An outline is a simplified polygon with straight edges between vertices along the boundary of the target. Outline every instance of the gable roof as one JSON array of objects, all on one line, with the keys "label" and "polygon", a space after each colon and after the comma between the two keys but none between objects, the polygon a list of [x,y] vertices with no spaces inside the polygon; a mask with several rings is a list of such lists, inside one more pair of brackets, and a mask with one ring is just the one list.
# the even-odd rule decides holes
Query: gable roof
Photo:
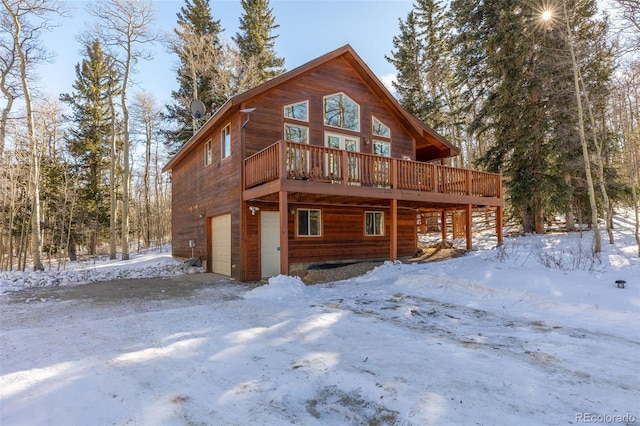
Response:
[{"label": "gable roof", "polygon": [[419,161],[456,156],[460,152],[457,148],[428,126],[406,111],[358,55],[351,46],[347,44],[264,83],[227,100],[187,142],[164,167],[162,171],[168,171],[194,147],[200,135],[215,125],[223,117],[240,109],[242,104],[268,90],[291,80],[336,58],[343,57],[348,62],[367,85],[391,110],[395,112],[400,121],[404,123],[416,141],[416,159]]}]

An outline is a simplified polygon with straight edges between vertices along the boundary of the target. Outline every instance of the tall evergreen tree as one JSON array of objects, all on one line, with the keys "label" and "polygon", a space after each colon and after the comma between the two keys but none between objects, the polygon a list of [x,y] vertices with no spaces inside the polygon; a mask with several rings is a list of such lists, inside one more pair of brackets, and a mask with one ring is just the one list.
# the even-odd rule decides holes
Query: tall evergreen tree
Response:
[{"label": "tall evergreen tree", "polygon": [[[240,88],[246,90],[269,80],[285,72],[284,65],[284,58],[278,57],[275,51],[275,40],[279,35],[273,35],[273,31],[279,27],[275,22],[275,18],[267,0],[241,0],[244,12],[240,19],[240,31],[232,38],[239,50],[242,60],[240,74],[244,74],[242,78],[245,82],[246,87]],[[247,78],[248,74],[252,78]]]},{"label": "tall evergreen tree", "polygon": [[[580,150],[576,124],[575,92],[572,88],[573,76],[567,45],[568,40],[561,27],[551,37],[540,21],[540,11],[530,7],[517,0],[453,0],[452,8],[457,26],[456,52],[461,61],[457,76],[467,87],[467,103],[480,99],[482,103],[472,127],[477,132],[491,132],[495,142],[480,160],[491,171],[500,171],[505,175],[506,188],[515,214],[519,215],[526,231],[544,232],[545,217],[551,213],[567,211],[579,161]],[[568,9],[583,12],[570,22],[577,28],[592,19],[589,7],[595,0],[566,0],[571,2]],[[576,42],[588,43],[590,33],[576,31]]]},{"label": "tall evergreen tree", "polygon": [[400,34],[394,37],[393,42],[395,51],[386,59],[398,69],[397,78],[394,84],[403,106],[409,111],[457,145],[464,144],[460,125],[457,89],[453,78],[454,60],[451,54],[451,20],[443,3],[438,0],[416,0],[405,21],[400,20]]},{"label": "tall evergreen tree", "polygon": [[78,176],[82,186],[79,197],[77,226],[89,230],[88,240],[84,241],[88,246],[90,254],[95,254],[98,242],[109,223],[108,192],[105,176],[107,174],[111,115],[109,106],[112,82],[117,79],[117,71],[113,62],[103,51],[98,39],[85,47],[86,59],[76,66],[76,80],[73,86],[74,92],[61,95],[61,100],[69,105],[73,113],[71,121],[74,125],[68,132],[67,139],[70,155],[74,158]]},{"label": "tall evergreen tree", "polygon": [[220,39],[220,35],[223,31],[219,20],[214,20],[208,0],[185,0],[185,4],[177,15],[177,26],[174,30],[174,36],[170,44],[171,50],[177,55],[179,62],[177,77],[179,85],[178,90],[172,92],[173,103],[166,105],[166,111],[162,117],[176,124],[173,129],[165,131],[167,146],[173,155],[193,134],[198,123],[193,119],[190,109],[190,103],[195,99],[202,101],[206,107],[208,116],[220,107],[228,97],[228,84],[220,84],[220,80],[226,80],[226,75],[221,78],[220,73],[224,59],[223,46]]},{"label": "tall evergreen tree", "polygon": [[406,20],[399,19],[400,34],[393,37],[393,45],[395,50],[390,57],[386,56],[387,61],[394,65],[397,71],[396,80],[392,83],[402,105],[408,112],[426,122],[425,109],[427,102],[424,86],[423,65],[424,49],[417,25],[415,14],[413,10],[408,13]]}]

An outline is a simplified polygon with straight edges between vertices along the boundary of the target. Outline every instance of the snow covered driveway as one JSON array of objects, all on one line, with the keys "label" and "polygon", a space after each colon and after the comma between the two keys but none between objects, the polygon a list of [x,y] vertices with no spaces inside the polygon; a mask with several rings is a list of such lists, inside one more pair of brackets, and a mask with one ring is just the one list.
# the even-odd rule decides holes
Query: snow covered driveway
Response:
[{"label": "snow covered driveway", "polygon": [[[12,294],[1,295],[0,420],[2,425],[331,425],[581,424],[592,418],[622,424],[638,424],[640,392],[639,282],[629,279],[628,289],[619,290],[603,283],[611,281],[607,271],[597,274],[522,269],[487,260],[480,252],[439,264],[405,265],[388,263],[357,279],[308,287],[290,276],[271,279],[268,285],[253,289],[227,281],[194,289],[178,297],[90,299],[33,297],[11,304]],[[637,262],[624,271],[631,277],[639,270]],[[547,292],[550,282],[560,286]]]}]

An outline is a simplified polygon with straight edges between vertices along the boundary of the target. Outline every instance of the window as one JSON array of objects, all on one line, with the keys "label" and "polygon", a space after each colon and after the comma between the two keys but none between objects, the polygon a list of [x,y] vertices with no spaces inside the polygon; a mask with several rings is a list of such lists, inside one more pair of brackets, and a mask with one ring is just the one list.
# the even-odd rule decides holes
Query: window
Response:
[{"label": "window", "polygon": [[390,143],[381,141],[374,140],[373,143],[373,154],[376,155],[386,157],[390,157]]},{"label": "window", "polygon": [[[353,152],[359,152],[359,138],[344,135],[329,133],[325,133],[325,146],[336,149],[340,149]],[[327,170],[326,171],[328,175],[340,176],[341,161],[339,154],[327,154],[326,157]],[[355,184],[354,182],[358,177],[358,160],[354,157],[348,157],[348,177],[351,184]]]},{"label": "window", "polygon": [[204,148],[204,165],[207,166],[212,163],[211,162],[212,158],[211,151],[211,141],[209,141],[205,143]]},{"label": "window", "polygon": [[222,130],[221,135],[221,151],[222,159],[227,158],[230,154],[231,147],[230,128],[230,124],[229,124]]},{"label": "window", "polygon": [[325,133],[325,146],[332,148],[345,150],[355,152],[359,152],[359,138],[351,136],[338,134],[334,133]]},{"label": "window", "polygon": [[359,132],[360,128],[359,121],[360,123],[360,113],[359,106],[351,99],[343,93],[336,94],[324,97],[324,124],[328,126],[336,127]]},{"label": "window", "polygon": [[[390,188],[390,162],[387,160],[382,160],[378,159],[374,160],[373,169],[374,186],[384,188]],[[382,141],[374,140],[373,143],[373,154],[382,157],[390,157],[390,143]]]},{"label": "window", "polygon": [[366,211],[365,214],[365,236],[384,236],[384,212],[373,211]]},{"label": "window", "polygon": [[[308,175],[309,171],[309,151],[301,147],[288,146],[286,153],[286,163],[289,176],[295,178],[302,178],[303,175]],[[285,136],[285,140],[299,143],[308,144],[308,128],[285,123],[284,128]]]},{"label": "window", "polygon": [[377,136],[385,138],[390,138],[390,129],[375,117],[372,117],[372,132],[374,136]]},{"label": "window", "polygon": [[321,210],[313,209],[297,209],[297,235],[306,237],[313,236],[321,236]]},{"label": "window", "polygon": [[308,128],[306,127],[289,124],[284,125],[285,136],[285,140],[302,143],[308,143]]},{"label": "window", "polygon": [[297,103],[284,106],[284,117],[286,118],[304,121],[307,122],[308,120],[308,101],[306,101]]}]

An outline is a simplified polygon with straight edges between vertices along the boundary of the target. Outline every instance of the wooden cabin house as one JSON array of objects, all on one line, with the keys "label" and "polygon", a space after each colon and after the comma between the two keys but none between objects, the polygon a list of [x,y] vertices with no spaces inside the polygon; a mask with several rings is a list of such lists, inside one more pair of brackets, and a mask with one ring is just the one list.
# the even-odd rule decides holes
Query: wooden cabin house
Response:
[{"label": "wooden cabin house", "polygon": [[418,240],[417,218],[421,212],[439,212],[444,220],[447,211],[464,211],[467,246],[471,248],[471,211],[476,206],[488,207],[496,213],[496,230],[500,242],[503,200],[500,175],[444,166],[441,160],[457,155],[458,150],[434,131],[404,110],[352,48],[348,44],[227,101],[193,136],[163,169],[171,172],[172,192],[172,233],[173,255],[177,257],[201,257],[208,271],[247,281],[283,274],[319,263],[396,259],[416,255]]}]

